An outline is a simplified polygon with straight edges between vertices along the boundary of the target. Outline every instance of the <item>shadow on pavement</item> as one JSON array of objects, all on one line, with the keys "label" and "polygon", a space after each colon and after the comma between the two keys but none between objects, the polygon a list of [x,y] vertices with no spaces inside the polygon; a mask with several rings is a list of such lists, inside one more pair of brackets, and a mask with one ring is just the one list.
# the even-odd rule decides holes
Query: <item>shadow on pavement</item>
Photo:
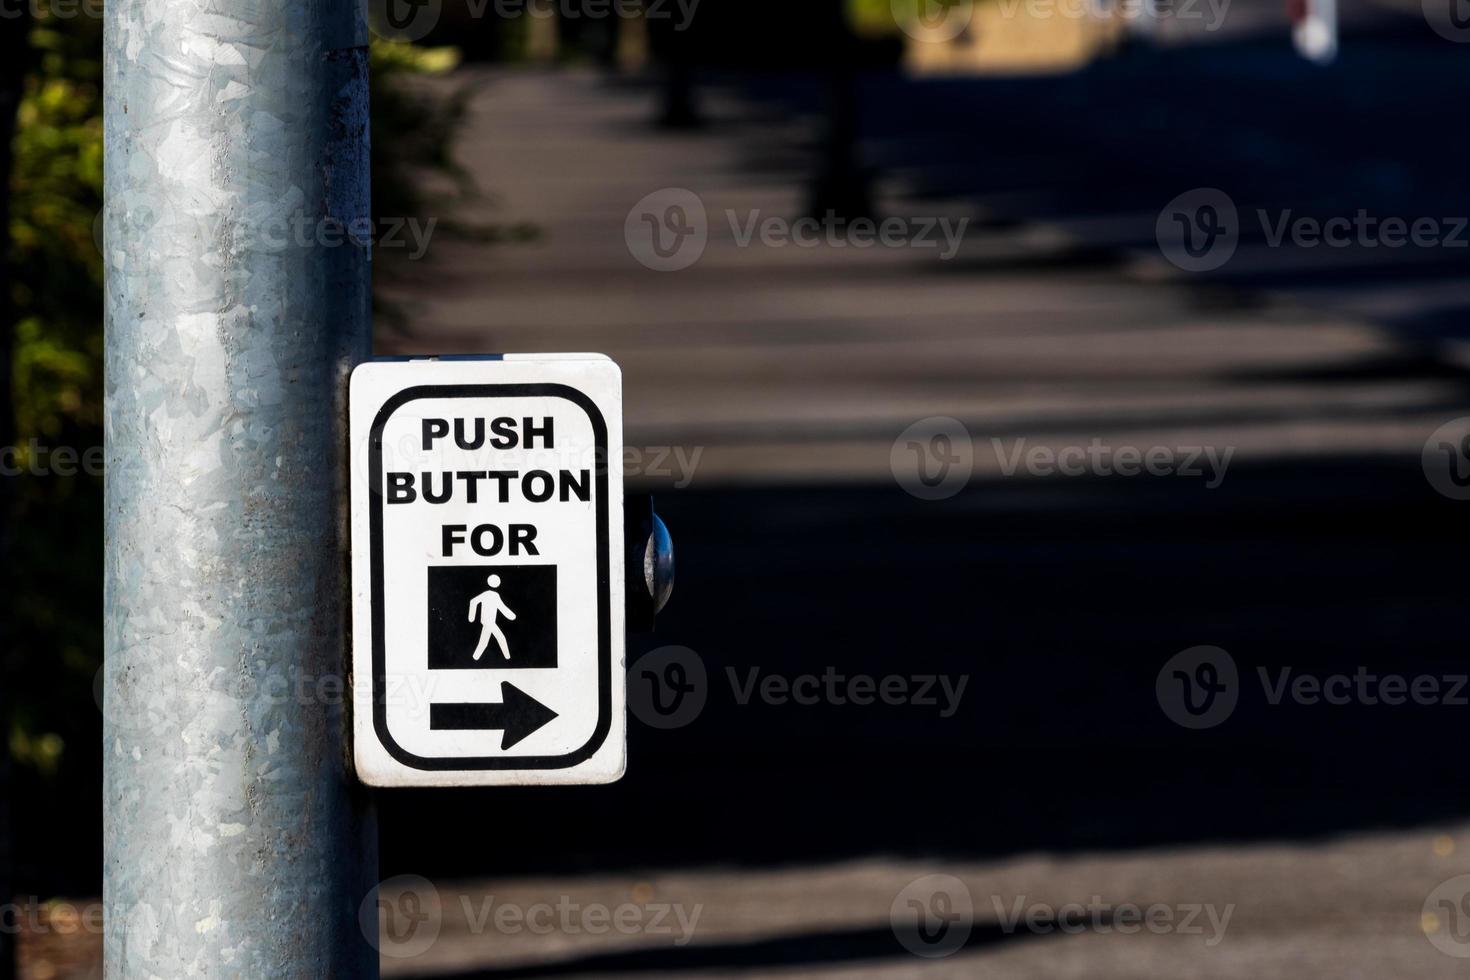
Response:
[{"label": "shadow on pavement", "polygon": [[[685,728],[657,731],[631,718],[628,777],[612,787],[385,794],[382,800],[383,871],[459,877],[702,865],[806,863],[869,854],[955,858],[1227,840],[1313,837],[1447,819],[1470,810],[1470,792],[1446,771],[1444,754],[1462,738],[1466,707],[1270,703],[1282,669],[1319,676],[1358,671],[1445,677],[1444,695],[1464,673],[1463,565],[1468,533],[1457,503],[1436,495],[1415,462],[1327,457],[1314,462],[1231,470],[1219,490],[1182,478],[1012,480],[976,486],[949,501],[918,502],[893,485],[667,493],[658,500],[679,549],[680,581],[656,638],[638,638],[629,650],[636,684],[638,654],[664,644],[695,650],[708,678],[706,706]],[[1240,669],[1240,704],[1218,728],[1191,732],[1168,719],[1155,692],[1160,670],[1175,653],[1206,643],[1227,650]],[[906,677],[911,694],[929,677],[965,684],[950,715],[942,685],[929,681],[934,704],[766,703],[751,683],[826,674]],[[478,836],[423,834],[426,817],[436,826],[485,828]]]},{"label": "shadow on pavement", "polygon": [[[764,969],[806,967],[823,967],[869,961],[913,958],[913,954],[888,927],[801,934],[746,942],[712,943],[605,953],[559,962],[435,975],[446,980],[491,980],[578,975],[607,976],[627,973],[668,972],[707,969]],[[947,956],[966,950],[992,947],[1012,941],[1058,935],[1055,921],[1041,918],[1036,921],[1037,931],[1005,929],[997,923],[976,925],[962,945],[944,944]],[[916,932],[904,938],[921,949],[924,942]],[[942,931],[934,943],[946,942]]]}]

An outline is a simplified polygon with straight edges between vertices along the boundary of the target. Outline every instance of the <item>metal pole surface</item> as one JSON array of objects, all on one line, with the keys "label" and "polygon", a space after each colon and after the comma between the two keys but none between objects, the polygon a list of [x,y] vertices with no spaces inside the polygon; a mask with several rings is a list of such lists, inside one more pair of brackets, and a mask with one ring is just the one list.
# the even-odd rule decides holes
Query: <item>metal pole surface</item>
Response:
[{"label": "metal pole surface", "polygon": [[349,774],[345,713],[344,399],[347,374],[370,350],[366,24],[357,0],[108,0],[105,43],[106,480],[105,653],[105,956],[108,977],[360,978],[377,976],[377,954],[359,924],[359,906],[376,880],[376,835],[365,797]]}]

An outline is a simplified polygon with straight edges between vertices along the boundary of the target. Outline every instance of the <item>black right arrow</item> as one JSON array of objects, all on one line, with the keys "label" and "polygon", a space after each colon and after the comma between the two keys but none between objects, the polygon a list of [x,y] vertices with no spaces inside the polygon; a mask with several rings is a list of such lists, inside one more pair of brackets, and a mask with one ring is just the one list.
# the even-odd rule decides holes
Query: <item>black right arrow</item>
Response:
[{"label": "black right arrow", "polygon": [[503,733],[501,747],[502,751],[509,749],[556,718],[559,714],[508,682],[503,682],[501,703],[431,703],[430,722],[431,731],[474,731],[499,730]]}]

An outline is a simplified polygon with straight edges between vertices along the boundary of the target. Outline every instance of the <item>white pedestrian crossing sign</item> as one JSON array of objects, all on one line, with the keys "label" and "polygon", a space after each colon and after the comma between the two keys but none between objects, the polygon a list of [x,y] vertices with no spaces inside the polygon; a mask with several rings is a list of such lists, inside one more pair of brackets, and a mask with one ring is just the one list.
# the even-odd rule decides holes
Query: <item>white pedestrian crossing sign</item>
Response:
[{"label": "white pedestrian crossing sign", "polygon": [[620,778],[625,764],[624,612],[621,380],[618,366],[601,355],[507,355],[502,357],[381,360],[362,365],[353,373],[350,394],[355,764],[363,782],[384,787],[605,783]]}]

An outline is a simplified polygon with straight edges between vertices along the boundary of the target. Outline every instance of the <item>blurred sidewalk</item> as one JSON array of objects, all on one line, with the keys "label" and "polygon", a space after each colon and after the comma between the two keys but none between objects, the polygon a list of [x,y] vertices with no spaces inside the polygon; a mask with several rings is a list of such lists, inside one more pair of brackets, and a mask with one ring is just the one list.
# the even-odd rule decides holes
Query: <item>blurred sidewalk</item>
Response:
[{"label": "blurred sidewalk", "polygon": [[[1153,684],[1163,661],[1190,644],[1220,643],[1251,673],[1257,664],[1456,670],[1457,653],[1403,638],[1451,636],[1462,616],[1455,527],[1417,462],[1428,433],[1467,408],[1464,378],[1391,329],[1284,292],[1173,272],[1126,219],[1103,215],[1089,232],[1073,207],[1023,208],[1094,201],[1097,160],[1000,140],[988,166],[1038,190],[925,196],[912,174],[882,186],[883,215],[976,220],[953,261],[932,250],[741,246],[725,214],[798,217],[818,121],[781,102],[711,95],[708,130],[672,136],[649,128],[654,93],[579,72],[481,71],[461,158],[495,199],[456,219],[540,225],[541,244],[492,248],[438,239],[402,302],[412,331],[379,338],[381,353],[598,350],[624,366],[628,445],[700,452],[688,492],[661,497],[681,552],[680,591],[649,644],[689,644],[717,680],[727,668],[949,671],[974,678],[964,709],[941,727],[932,717],[825,707],[802,713],[712,700],[701,721],[672,734],[634,725],[628,780],[590,796],[621,836],[600,840],[567,795],[519,795],[485,840],[433,848],[394,836],[432,806],[450,826],[482,817],[489,799],[470,795],[385,800],[385,870],[431,874],[449,905],[445,936],[424,956],[385,965],[396,976],[973,976],[1029,978],[1452,978],[1463,966],[1425,941],[1424,902],[1435,885],[1466,870],[1462,796],[1432,748],[1457,737],[1454,712],[1294,711],[1247,701],[1232,724],[1205,734],[1176,729],[1160,713]],[[1233,446],[1241,474],[1217,493],[1180,491],[1178,481],[1044,480],[1003,482],[994,439],[1031,446]],[[1013,936],[996,927],[992,901],[1237,904],[1226,942],[1148,935]],[[705,906],[693,943],[681,948],[651,937],[474,933],[459,910],[497,903],[671,901]],[[886,918],[900,888],[933,871],[965,880],[983,924],[964,953],[931,963],[901,952]],[[889,465],[895,438],[913,422],[942,414],[960,419],[974,437],[980,488],[935,506],[904,495]],[[628,247],[628,218],[650,193],[692,190],[708,215],[709,247],[683,272],[649,271]],[[879,589],[896,616],[864,620],[851,613]],[[455,886],[449,877],[502,872],[510,877]]]},{"label": "blurred sidewalk", "polygon": [[[714,126],[695,134],[662,134],[648,126],[653,94],[610,86],[595,73],[476,71],[478,86],[460,156],[492,199],[455,219],[535,223],[545,232],[540,244],[492,248],[437,238],[410,291],[395,294],[410,315],[411,336],[380,336],[381,353],[467,353],[582,349],[610,353],[626,370],[628,445],[700,448],[699,483],[889,480],[889,448],[907,425],[930,416],[955,416],[975,435],[979,477],[998,473],[996,439],[1060,448],[1100,438],[1111,444],[1178,446],[1183,441],[1236,447],[1239,461],[1345,454],[1417,456],[1427,435],[1465,401],[1461,380],[1411,364],[1419,355],[1367,322],[1173,274],[1158,255],[1140,264],[1121,251],[1110,257],[1059,224],[988,225],[966,200],[914,199],[893,183],[882,187],[881,215],[972,222],[958,255],[945,262],[942,248],[814,248],[741,245],[736,235],[753,217],[798,218],[816,119],[780,116],[719,95],[707,100]],[[709,244],[699,262],[681,272],[654,272],[636,262],[624,237],[630,210],[647,196],[674,187],[696,192],[708,214]]]},{"label": "blurred sidewalk", "polygon": [[[830,978],[983,977],[995,980],[1126,980],[1197,977],[1219,980],[1307,977],[1341,980],[1451,980],[1464,975],[1463,963],[1426,942],[1424,930],[1449,928],[1424,918],[1425,898],[1463,863],[1456,850],[1470,845],[1470,831],[1461,826],[1451,833],[1356,837],[1308,848],[1272,845],[1053,858],[1037,855],[986,864],[867,860],[828,866],[765,870],[673,871],[634,876],[437,883],[438,935],[425,949],[427,933],[385,944],[384,977],[455,980],[508,980],[513,977],[826,977]],[[920,959],[901,946],[889,916],[911,884],[937,872],[958,878],[970,895],[973,927],[965,944],[943,957]],[[1170,910],[1169,929],[1126,925],[1127,908]],[[380,897],[395,908],[417,884],[386,888]],[[622,908],[622,928],[596,916]],[[420,892],[421,908],[437,903]]]}]

